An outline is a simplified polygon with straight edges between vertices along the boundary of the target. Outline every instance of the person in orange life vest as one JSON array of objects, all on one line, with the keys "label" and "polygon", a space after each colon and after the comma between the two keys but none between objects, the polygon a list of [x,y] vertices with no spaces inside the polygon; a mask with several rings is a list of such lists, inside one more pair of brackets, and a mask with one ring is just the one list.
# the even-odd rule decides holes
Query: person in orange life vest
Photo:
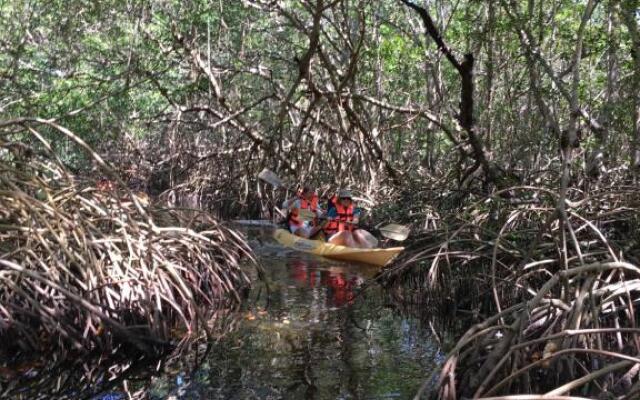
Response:
[{"label": "person in orange life vest", "polygon": [[359,212],[354,208],[351,191],[343,189],[329,201],[328,209],[326,215],[328,220],[323,229],[329,243],[350,247],[361,248],[374,248],[378,246],[378,241],[375,237],[365,230],[361,229],[357,229],[357,225],[359,217]]},{"label": "person in orange life vest", "polygon": [[[304,186],[295,197],[284,201],[282,205],[282,208],[287,210],[287,224],[291,233],[301,237],[308,238],[318,230],[313,228],[317,218],[321,214],[318,207],[318,196],[310,187]],[[315,216],[312,221],[304,220],[301,216],[301,210],[307,210]]]}]

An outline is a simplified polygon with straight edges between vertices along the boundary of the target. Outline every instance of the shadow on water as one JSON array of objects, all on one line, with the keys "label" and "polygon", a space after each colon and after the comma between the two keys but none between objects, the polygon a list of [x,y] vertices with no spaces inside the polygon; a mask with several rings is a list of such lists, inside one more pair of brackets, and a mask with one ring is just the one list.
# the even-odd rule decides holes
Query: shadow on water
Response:
[{"label": "shadow on water", "polygon": [[[276,244],[263,232],[249,232],[252,242],[264,267],[268,284],[258,281],[241,308],[216,319],[218,336],[213,340],[197,340],[184,343],[180,351],[161,357],[134,362],[118,353],[119,361],[109,365],[89,362],[71,367],[79,373],[63,381],[68,387],[57,392],[50,390],[42,398],[84,398],[108,400],[125,399],[131,393],[134,398],[237,399],[361,399],[410,398],[442,358],[437,343],[419,320],[401,313],[375,285],[360,293],[361,284],[376,274],[377,268],[332,261],[287,250]],[[14,385],[11,393],[22,398],[33,398],[35,382],[26,380],[21,388]],[[103,371],[89,376],[87,370]],[[52,375],[50,385],[55,385],[56,377]]]},{"label": "shadow on water", "polygon": [[[107,400],[144,399],[148,398],[148,387],[162,372],[181,371],[194,371],[198,369],[204,355],[208,353],[213,343],[201,338],[188,337],[182,329],[174,329],[172,333],[174,340],[170,346],[156,347],[154,352],[141,352],[136,348],[119,345],[111,349],[97,349],[89,352],[74,350],[44,354],[35,354],[12,350],[9,346],[5,346],[0,354],[0,399],[94,399]],[[241,320],[236,310],[218,310],[206,315],[211,339],[220,338],[236,328]]]}]

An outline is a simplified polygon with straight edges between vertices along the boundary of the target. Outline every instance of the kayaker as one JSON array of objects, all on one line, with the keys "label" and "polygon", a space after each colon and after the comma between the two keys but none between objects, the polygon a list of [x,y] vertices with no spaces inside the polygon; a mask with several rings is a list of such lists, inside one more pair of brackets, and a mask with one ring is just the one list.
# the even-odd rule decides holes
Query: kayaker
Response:
[{"label": "kayaker", "polygon": [[356,228],[359,218],[359,212],[354,207],[352,196],[350,190],[342,189],[330,200],[326,216],[328,220],[323,229],[328,242],[333,244],[357,248],[374,248],[378,246],[378,241],[375,237],[365,230]]},{"label": "kayaker", "polygon": [[[317,219],[320,215],[318,204],[318,197],[314,190],[308,186],[303,186],[296,196],[284,201],[281,207],[287,210],[287,224],[291,233],[301,237],[308,238],[318,230],[313,228],[317,223]],[[313,218],[309,220],[302,219],[301,213],[312,214]]]}]

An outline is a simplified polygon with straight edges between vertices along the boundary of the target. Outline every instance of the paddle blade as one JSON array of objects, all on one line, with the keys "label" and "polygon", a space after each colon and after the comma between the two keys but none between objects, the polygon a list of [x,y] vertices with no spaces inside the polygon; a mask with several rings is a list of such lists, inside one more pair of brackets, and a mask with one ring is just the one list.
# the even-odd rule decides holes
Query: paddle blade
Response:
[{"label": "paddle blade", "polygon": [[382,236],[398,241],[402,241],[406,240],[410,233],[410,229],[406,226],[397,224],[389,224],[378,228]]},{"label": "paddle blade", "polygon": [[265,167],[258,175],[258,178],[272,185],[277,188],[278,187],[283,187],[284,185],[280,178],[273,172]]}]

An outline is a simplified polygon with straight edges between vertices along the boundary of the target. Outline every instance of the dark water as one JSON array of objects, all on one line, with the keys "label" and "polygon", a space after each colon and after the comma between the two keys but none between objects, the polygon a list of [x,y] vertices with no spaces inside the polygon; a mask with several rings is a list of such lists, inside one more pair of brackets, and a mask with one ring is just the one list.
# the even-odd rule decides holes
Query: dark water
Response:
[{"label": "dark water", "polygon": [[23,363],[18,367],[0,369],[0,398],[33,399],[79,399],[122,400],[130,398],[159,399],[410,399],[443,356],[428,331],[417,320],[398,311],[375,284],[361,292],[362,284],[378,272],[378,268],[333,261],[288,250],[274,242],[266,230],[249,232],[252,244],[268,277],[268,285],[258,279],[255,270],[250,270],[256,284],[239,310],[221,312],[212,329],[219,333],[215,341],[186,341],[181,351],[158,359],[137,361],[126,351],[114,351],[112,357],[98,354],[93,358],[79,358],[48,355],[36,362]]},{"label": "dark water", "polygon": [[213,346],[196,372],[189,377],[175,375],[160,377],[152,387],[151,394],[157,399],[172,395],[178,398],[223,399],[400,399],[411,398],[442,356],[430,336],[415,320],[403,316],[386,303],[378,288],[369,289],[358,295],[361,284],[378,272],[377,268],[338,262],[286,250],[267,240],[253,241],[269,279],[272,291],[268,296],[263,284],[252,292],[235,329]]}]

